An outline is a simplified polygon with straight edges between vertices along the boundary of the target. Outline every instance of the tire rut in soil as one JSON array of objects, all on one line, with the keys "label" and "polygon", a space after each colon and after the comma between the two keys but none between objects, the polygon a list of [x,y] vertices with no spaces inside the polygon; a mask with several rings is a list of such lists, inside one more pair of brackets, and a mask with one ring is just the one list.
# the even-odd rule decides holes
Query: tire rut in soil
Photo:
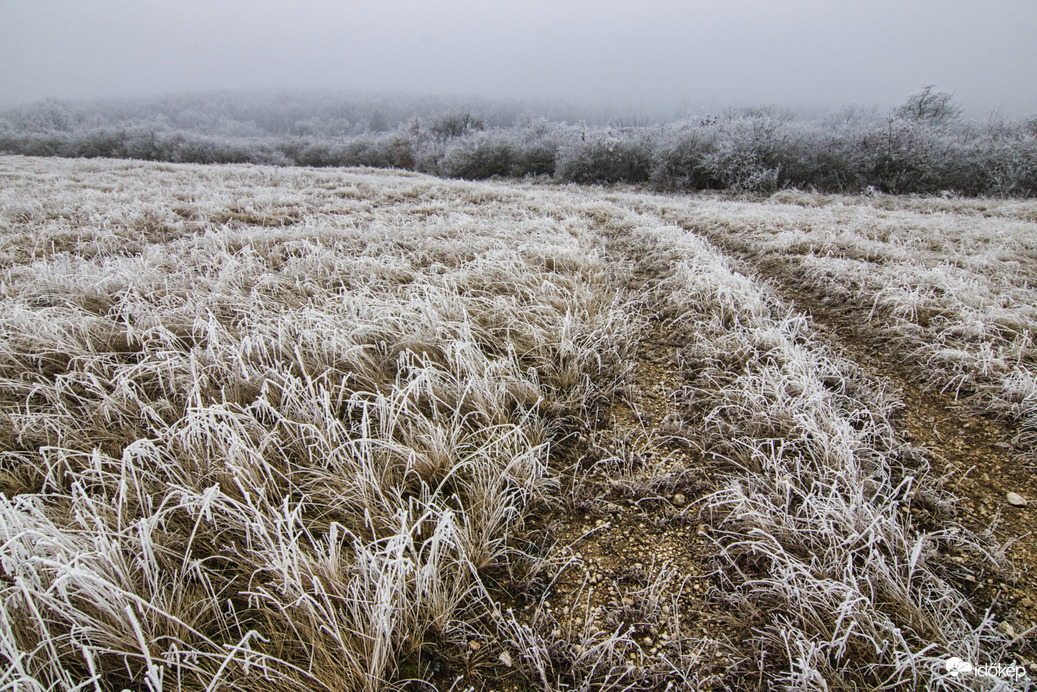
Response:
[{"label": "tire rut in soil", "polygon": [[[959,498],[954,520],[977,534],[987,533],[1003,546],[1013,569],[1003,573],[990,573],[978,564],[963,564],[968,577],[960,586],[981,611],[992,609],[1006,627],[1017,635],[1037,626],[1037,501],[1037,477],[1014,451],[1012,425],[957,398],[952,393],[921,387],[903,355],[882,347],[860,330],[866,329],[867,320],[857,322],[857,311],[832,309],[821,297],[791,282],[787,276],[730,248],[724,249],[758,277],[767,280],[785,301],[810,318],[812,329],[836,352],[854,362],[877,380],[890,383],[903,405],[898,417],[905,440],[922,448],[944,487]],[[919,531],[945,529],[922,505],[909,509]],[[1019,653],[1033,661],[1037,655],[1035,642],[1018,639]],[[1007,499],[1007,492],[1015,492],[1032,500],[1024,507],[1012,506]]]},{"label": "tire rut in soil", "polygon": [[[576,469],[582,478],[568,506],[545,518],[559,558],[569,562],[557,575],[544,602],[565,631],[626,632],[639,646],[641,654],[628,660],[644,670],[648,687],[680,680],[692,689],[729,688],[742,663],[749,663],[737,642],[747,634],[717,589],[717,545],[712,536],[713,520],[699,501],[716,490],[714,467],[681,424],[679,394],[686,365],[681,354],[683,344],[670,336],[662,319],[652,314],[642,333],[626,382],[594,429],[588,432]],[[632,268],[624,281],[629,296],[648,296],[657,277]],[[608,236],[606,253],[619,265],[634,266],[634,260]]]}]

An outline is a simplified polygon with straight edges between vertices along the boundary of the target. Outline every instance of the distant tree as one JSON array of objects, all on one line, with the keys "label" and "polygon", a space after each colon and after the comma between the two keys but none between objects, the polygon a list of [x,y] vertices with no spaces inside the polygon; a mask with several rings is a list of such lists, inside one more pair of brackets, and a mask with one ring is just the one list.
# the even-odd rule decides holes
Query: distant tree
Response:
[{"label": "distant tree", "polygon": [[880,121],[884,118],[877,107],[857,104],[852,104],[838,109],[820,119],[820,124],[833,131],[838,131],[844,133],[860,132]]},{"label": "distant tree", "polygon": [[464,112],[452,112],[443,114],[435,118],[429,128],[434,135],[443,139],[458,138],[473,130],[483,130],[485,126],[483,122],[465,110]]},{"label": "distant tree", "polygon": [[962,112],[962,108],[953,102],[953,97],[950,93],[934,91],[936,85],[926,85],[921,91],[911,95],[905,103],[896,109],[896,114],[908,120],[930,123],[940,125],[948,123],[959,118]]}]

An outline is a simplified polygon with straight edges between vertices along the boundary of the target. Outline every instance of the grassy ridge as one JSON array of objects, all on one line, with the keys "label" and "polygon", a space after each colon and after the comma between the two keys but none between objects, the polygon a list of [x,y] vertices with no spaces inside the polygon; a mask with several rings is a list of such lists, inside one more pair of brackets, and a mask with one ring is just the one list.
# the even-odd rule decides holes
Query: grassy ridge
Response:
[{"label": "grassy ridge", "polygon": [[722,255],[700,238],[669,226],[635,236],[635,244],[666,248],[650,261],[664,261],[673,268],[659,286],[676,333],[687,342],[686,359],[699,365],[685,375],[686,420],[696,426],[705,447],[728,461],[732,470],[720,489],[705,501],[710,511],[724,517],[719,528],[724,587],[754,630],[755,659],[783,661],[773,683],[789,689],[892,689],[923,684],[932,689],[955,683],[943,680],[943,662],[950,653],[966,660],[980,659],[1001,642],[993,621],[983,617],[960,591],[951,557],[965,551],[1004,568],[1004,557],[984,541],[956,530],[921,532],[903,513],[912,502],[937,508],[945,521],[951,517],[949,500],[921,456],[897,434],[893,421],[898,403],[851,362],[832,353],[811,334],[808,322],[750,279],[734,271]]}]

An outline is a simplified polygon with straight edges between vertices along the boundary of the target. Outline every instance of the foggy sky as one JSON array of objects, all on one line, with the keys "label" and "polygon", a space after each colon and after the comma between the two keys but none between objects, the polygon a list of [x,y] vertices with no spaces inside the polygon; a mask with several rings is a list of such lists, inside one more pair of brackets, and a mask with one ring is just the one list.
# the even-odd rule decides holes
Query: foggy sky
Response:
[{"label": "foggy sky", "polygon": [[287,1],[45,0],[0,0],[0,105],[16,105],[44,97],[81,98],[153,95],[202,90],[301,87],[558,99],[589,104],[664,110],[690,105],[776,104],[784,106],[895,105],[928,83],[953,94],[972,117],[984,117],[996,110],[1012,118],[1037,112],[1037,3],[1033,0],[714,0],[710,2],[588,0],[357,0],[350,2]]}]

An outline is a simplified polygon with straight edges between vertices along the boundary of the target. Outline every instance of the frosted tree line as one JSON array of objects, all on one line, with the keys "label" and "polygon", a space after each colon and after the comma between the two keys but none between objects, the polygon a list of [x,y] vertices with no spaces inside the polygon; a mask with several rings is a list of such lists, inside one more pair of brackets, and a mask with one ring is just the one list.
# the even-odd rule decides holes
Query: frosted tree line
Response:
[{"label": "frosted tree line", "polygon": [[319,92],[207,93],[140,100],[72,102],[51,99],[0,113],[0,153],[40,156],[125,158],[198,163],[252,163],[322,167],[349,166],[407,169],[451,178],[532,177],[587,184],[642,184],[661,191],[723,190],[762,193],[788,188],[842,193],[949,194],[968,196],[1032,196],[1037,194],[1037,116],[1012,121],[994,114],[984,121],[968,120],[950,95],[927,86],[891,110],[852,105],[823,115],[807,117],[776,107],[739,108],[667,119],[594,113],[563,104]]}]

